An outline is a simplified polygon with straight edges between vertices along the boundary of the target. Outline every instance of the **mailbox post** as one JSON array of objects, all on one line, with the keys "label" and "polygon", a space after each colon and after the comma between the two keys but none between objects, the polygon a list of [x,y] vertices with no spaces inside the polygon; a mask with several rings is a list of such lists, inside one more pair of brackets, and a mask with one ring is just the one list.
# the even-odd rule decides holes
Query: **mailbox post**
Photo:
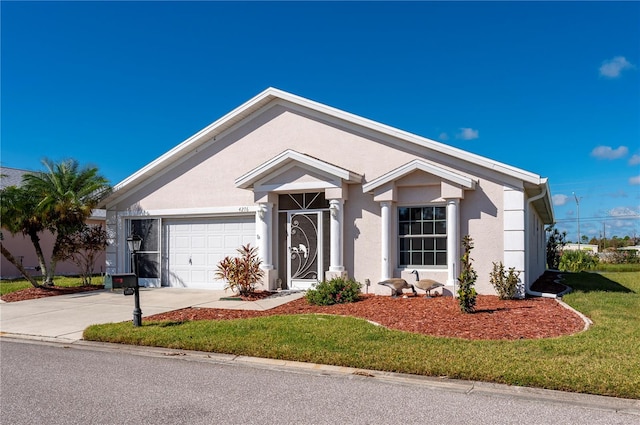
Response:
[{"label": "mailbox post", "polygon": [[127,238],[128,247],[131,253],[133,261],[134,274],[136,275],[134,290],[134,302],[135,304],[133,312],[133,325],[137,327],[142,325],[142,312],[140,306],[139,294],[138,273],[138,266],[137,253],[140,249],[142,241],[142,239],[139,235],[133,234]]}]

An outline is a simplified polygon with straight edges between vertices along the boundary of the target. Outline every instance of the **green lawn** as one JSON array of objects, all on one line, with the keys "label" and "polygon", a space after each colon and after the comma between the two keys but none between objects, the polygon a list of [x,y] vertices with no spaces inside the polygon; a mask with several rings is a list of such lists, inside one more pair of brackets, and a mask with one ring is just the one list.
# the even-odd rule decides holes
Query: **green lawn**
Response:
[{"label": "green lawn", "polygon": [[[3,295],[20,290],[32,287],[31,283],[24,279],[17,279],[13,280],[0,280],[0,296]],[[82,286],[82,281],[80,277],[64,277],[60,276],[55,278],[54,281],[55,286],[67,287]],[[103,276],[94,276],[92,279],[92,285],[103,285]],[[36,280],[41,283],[41,278]]]},{"label": "green lawn", "polygon": [[574,292],[563,297],[566,302],[592,319],[595,323],[589,331],[572,336],[540,340],[498,341],[470,341],[458,339],[432,337],[385,329],[356,318],[320,315],[277,316],[242,320],[185,322],[147,322],[137,329],[129,322],[90,326],[84,333],[85,339],[129,344],[146,345],[329,364],[367,369],[474,380],[640,399],[640,272],[617,272],[604,274],[580,273],[567,275],[566,283],[574,288]]}]

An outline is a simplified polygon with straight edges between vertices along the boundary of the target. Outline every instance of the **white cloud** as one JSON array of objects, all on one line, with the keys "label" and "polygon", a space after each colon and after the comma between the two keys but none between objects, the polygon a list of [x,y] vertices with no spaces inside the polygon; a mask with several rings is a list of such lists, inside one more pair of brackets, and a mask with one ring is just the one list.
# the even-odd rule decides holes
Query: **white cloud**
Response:
[{"label": "white cloud", "polygon": [[616,149],[614,149],[609,146],[598,146],[591,151],[591,156],[595,157],[599,159],[617,159],[626,156],[628,153],[628,148],[625,146],[621,146]]},{"label": "white cloud", "polygon": [[552,195],[552,201],[554,206],[561,206],[566,204],[569,197],[566,195],[562,194]]},{"label": "white cloud", "polygon": [[628,61],[624,56],[617,56],[612,59],[603,61],[602,65],[599,69],[600,75],[609,78],[618,78],[623,70],[632,69],[636,67]]},{"label": "white cloud", "polygon": [[439,140],[445,141],[449,139],[449,137],[447,133],[445,132],[441,132],[439,136]]},{"label": "white cloud", "polygon": [[640,163],[640,155],[638,154],[634,154],[629,160],[629,165],[639,165]]},{"label": "white cloud", "polygon": [[477,139],[479,136],[479,131],[471,128],[460,128],[460,132],[455,136],[460,139],[467,140]]},{"label": "white cloud", "polygon": [[629,183],[632,185],[640,185],[640,175],[639,175],[637,176],[636,176],[629,178]]},{"label": "white cloud", "polygon": [[614,217],[629,217],[640,216],[640,207],[635,210],[631,208],[627,207],[616,207],[608,211],[609,216]]}]

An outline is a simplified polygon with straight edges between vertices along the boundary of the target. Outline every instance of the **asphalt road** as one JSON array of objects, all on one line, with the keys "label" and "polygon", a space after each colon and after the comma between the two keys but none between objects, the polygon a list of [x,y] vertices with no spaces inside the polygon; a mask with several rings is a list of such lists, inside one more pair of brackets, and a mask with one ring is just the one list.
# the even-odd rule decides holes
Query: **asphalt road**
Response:
[{"label": "asphalt road", "polygon": [[322,369],[281,368],[260,364],[227,362],[170,350],[148,350],[96,345],[82,345],[20,341],[3,338],[0,345],[0,423],[5,424],[249,424],[496,424],[640,424],[640,411],[619,413],[596,403],[590,407],[571,402],[566,403],[508,393],[478,393],[400,380],[381,379],[359,375],[327,372]]}]

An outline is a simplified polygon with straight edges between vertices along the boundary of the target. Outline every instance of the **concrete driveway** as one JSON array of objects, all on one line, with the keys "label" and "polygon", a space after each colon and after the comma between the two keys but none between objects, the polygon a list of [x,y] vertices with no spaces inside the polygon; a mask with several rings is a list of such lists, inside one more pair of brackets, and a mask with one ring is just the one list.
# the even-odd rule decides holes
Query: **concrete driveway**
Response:
[{"label": "concrete driveway", "polygon": [[[52,338],[60,340],[76,341],[82,339],[83,330],[89,325],[133,320],[134,296],[124,296],[122,291],[100,290],[94,291],[0,304],[0,334],[6,335],[15,334],[45,339]],[[231,293],[223,291],[176,288],[140,288],[140,306],[144,317],[173,310],[189,307],[224,308],[235,309],[264,310],[269,309],[303,296],[303,292],[282,292],[263,300],[248,302],[219,300],[223,297],[229,297]]]}]

